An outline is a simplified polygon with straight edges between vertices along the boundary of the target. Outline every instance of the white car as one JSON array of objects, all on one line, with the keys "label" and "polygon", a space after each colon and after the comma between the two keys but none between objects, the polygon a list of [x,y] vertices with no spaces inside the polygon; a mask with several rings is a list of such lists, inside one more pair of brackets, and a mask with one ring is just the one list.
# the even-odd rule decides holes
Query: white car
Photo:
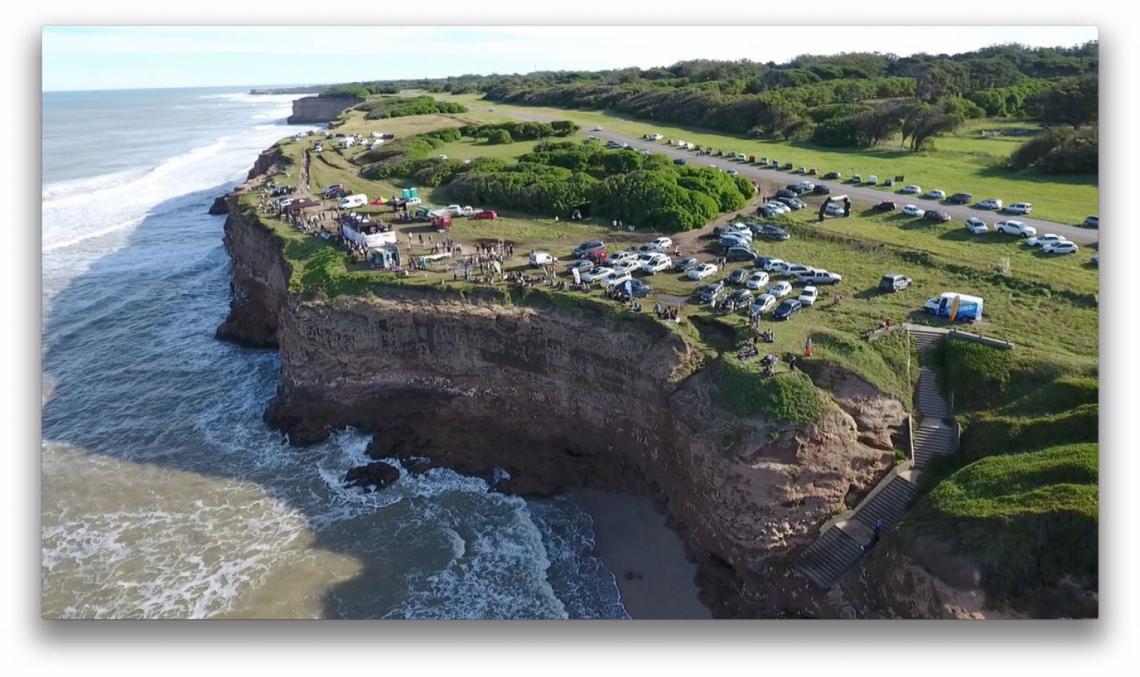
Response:
[{"label": "white car", "polygon": [[725,172],[728,176],[736,176],[740,173],[736,170],[734,169],[730,169]]},{"label": "white car", "polygon": [[758,290],[767,285],[769,281],[769,274],[764,271],[756,271],[751,274],[746,282],[746,288],[754,290]]},{"label": "white car", "polygon": [[789,263],[786,267],[783,272],[784,275],[790,277],[797,277],[802,274],[812,270],[812,268],[803,264],[793,263]]},{"label": "white car", "polygon": [[752,229],[747,224],[740,222],[734,222],[729,227],[728,232],[733,233],[739,233],[748,239],[752,239]]},{"label": "white car", "polygon": [[771,295],[776,298],[782,298],[788,295],[792,292],[792,284],[786,281],[780,281],[769,288],[766,293]]},{"label": "white car", "polygon": [[974,234],[983,234],[989,232],[989,228],[983,220],[975,217],[968,217],[965,222],[965,228],[970,232]]},{"label": "white car", "polygon": [[814,190],[815,184],[810,181],[802,180],[796,184],[797,189],[805,192]]},{"label": "white car", "polygon": [[1037,232],[1036,228],[1027,225],[1020,221],[1014,220],[999,221],[995,226],[996,232],[1028,238],[1035,236]]},{"label": "white car", "polygon": [[1022,202],[1011,204],[1004,209],[1005,212],[1012,214],[1027,215],[1031,213],[1032,207],[1031,203]]},{"label": "white car", "polygon": [[535,266],[539,266],[553,263],[557,260],[553,256],[546,252],[540,251],[535,251],[530,254],[529,259],[530,265]]},{"label": "white car", "polygon": [[840,274],[830,272],[826,270],[815,270],[809,275],[801,277],[801,281],[817,284],[838,284],[843,280]]},{"label": "white car", "polygon": [[777,200],[772,200],[763,204],[762,209],[767,208],[775,211],[780,214],[783,214],[791,211],[789,206]]},{"label": "white car", "polygon": [[803,305],[808,306],[813,305],[818,297],[818,289],[814,286],[805,286],[798,299]]},{"label": "white car", "polygon": [[649,259],[642,262],[640,269],[644,272],[650,274],[654,274],[661,271],[668,270],[672,267],[672,260],[667,256],[663,254],[651,254]]},{"label": "white car", "polygon": [[864,182],[865,184],[870,185],[877,185],[879,180],[877,175],[869,175]]},{"label": "white car", "polygon": [[611,268],[607,267],[597,267],[581,274],[581,279],[586,282],[593,282],[611,274],[615,271]]},{"label": "white car", "polygon": [[922,191],[920,186],[913,184],[911,184],[904,187],[901,192],[905,194],[920,194]]},{"label": "white car", "polygon": [[946,193],[942,190],[934,189],[929,191],[928,191],[922,196],[924,199],[939,200],[944,200],[946,197]]},{"label": "white car", "polygon": [[629,272],[615,271],[604,277],[597,280],[606,287],[619,285],[631,280],[633,279]]},{"label": "white car", "polygon": [[1059,241],[1047,243],[1041,248],[1045,253],[1054,254],[1069,254],[1076,253],[1079,249],[1076,244],[1066,240]]},{"label": "white car", "polygon": [[642,269],[642,262],[637,257],[632,259],[627,259],[612,265],[613,271],[620,273],[630,273]]},{"label": "white car", "polygon": [[1003,204],[1002,200],[995,198],[987,198],[976,203],[977,208],[989,210],[998,210],[1002,209]]},{"label": "white car", "polygon": [[595,126],[592,131],[596,132],[601,131],[603,131],[603,128],[600,126]]},{"label": "white car", "polygon": [[673,241],[668,237],[663,236],[656,238],[651,242],[661,247],[662,249],[666,249],[673,246]]},{"label": "white car", "polygon": [[770,311],[776,306],[778,299],[772,294],[765,293],[760,295],[755,298],[749,308],[749,314],[753,316],[761,314]]},{"label": "white car", "polygon": [[787,270],[788,264],[784,261],[777,258],[772,258],[764,264],[764,270],[771,273],[783,273]]},{"label": "white car", "polygon": [[619,250],[607,257],[607,264],[612,267],[625,261],[636,261],[638,257],[636,253],[624,250]]},{"label": "white car", "polygon": [[444,154],[440,154],[437,156],[439,160],[448,160],[448,156]]},{"label": "white car", "polygon": [[917,206],[912,204],[908,204],[903,207],[902,212],[904,215],[914,217],[921,217],[925,214],[925,210]]},{"label": "white car", "polygon": [[1053,243],[1067,241],[1067,238],[1055,234],[1048,233],[1032,237],[1026,240],[1025,244],[1032,247],[1042,246]]},{"label": "white car", "polygon": [[717,267],[714,265],[706,263],[695,266],[688,270],[686,274],[687,278],[694,281],[703,279],[713,274],[717,271]]}]

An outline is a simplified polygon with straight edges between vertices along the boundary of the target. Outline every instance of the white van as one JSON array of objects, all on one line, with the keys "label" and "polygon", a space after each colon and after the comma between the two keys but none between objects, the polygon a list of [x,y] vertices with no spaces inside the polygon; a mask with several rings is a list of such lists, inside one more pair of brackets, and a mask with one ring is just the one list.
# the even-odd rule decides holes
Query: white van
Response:
[{"label": "white van", "polygon": [[343,197],[338,206],[341,209],[350,209],[360,207],[366,205],[368,200],[367,196],[364,194],[356,194]]}]

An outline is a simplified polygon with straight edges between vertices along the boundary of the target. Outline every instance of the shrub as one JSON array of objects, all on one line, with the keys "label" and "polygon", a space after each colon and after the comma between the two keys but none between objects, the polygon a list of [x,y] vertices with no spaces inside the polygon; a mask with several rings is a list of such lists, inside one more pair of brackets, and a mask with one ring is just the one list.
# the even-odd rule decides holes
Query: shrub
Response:
[{"label": "shrub", "polygon": [[1004,394],[1013,366],[1012,351],[988,346],[970,341],[947,339],[942,340],[930,354],[931,362],[937,372],[940,389],[945,393],[953,393],[958,408],[979,409],[995,404]]},{"label": "shrub", "polygon": [[491,144],[506,144],[510,143],[514,140],[508,130],[500,129],[492,132],[487,136],[487,142]]},{"label": "shrub", "polygon": [[764,377],[741,364],[723,358],[718,366],[716,392],[718,404],[736,416],[759,416],[773,421],[793,423],[809,423],[817,421],[823,413],[818,393],[808,376],[799,371],[783,373],[770,377]]}]

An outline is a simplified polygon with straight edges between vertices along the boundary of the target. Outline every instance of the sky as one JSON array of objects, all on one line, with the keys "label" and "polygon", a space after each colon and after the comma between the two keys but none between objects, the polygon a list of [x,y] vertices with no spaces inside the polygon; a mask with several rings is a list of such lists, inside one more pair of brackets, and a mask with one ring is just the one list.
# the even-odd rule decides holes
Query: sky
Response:
[{"label": "sky", "polygon": [[1032,46],[1070,46],[1097,39],[1096,27],[1036,26],[1031,27],[931,26],[708,26],[404,27],[159,27],[99,27],[45,27],[42,36],[42,87],[44,91],[170,87],[300,85],[469,74],[516,73],[538,70],[574,70],[664,66],[682,60],[698,58],[783,62],[803,53],[824,54],[854,51],[875,51],[903,56],[920,52],[957,53],[995,44],[1015,42]]}]

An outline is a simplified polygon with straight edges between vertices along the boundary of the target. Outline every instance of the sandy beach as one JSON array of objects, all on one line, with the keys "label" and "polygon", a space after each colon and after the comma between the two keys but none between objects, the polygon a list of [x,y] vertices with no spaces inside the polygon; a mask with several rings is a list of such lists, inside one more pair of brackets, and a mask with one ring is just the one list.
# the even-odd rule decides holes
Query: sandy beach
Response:
[{"label": "sandy beach", "polygon": [[593,518],[597,553],[616,576],[623,604],[634,619],[680,619],[711,618],[710,612],[698,601],[698,589],[694,582],[697,566],[687,559],[683,543],[680,538],[667,524],[664,516],[658,513],[647,498],[587,489],[572,492],[569,497]]}]

